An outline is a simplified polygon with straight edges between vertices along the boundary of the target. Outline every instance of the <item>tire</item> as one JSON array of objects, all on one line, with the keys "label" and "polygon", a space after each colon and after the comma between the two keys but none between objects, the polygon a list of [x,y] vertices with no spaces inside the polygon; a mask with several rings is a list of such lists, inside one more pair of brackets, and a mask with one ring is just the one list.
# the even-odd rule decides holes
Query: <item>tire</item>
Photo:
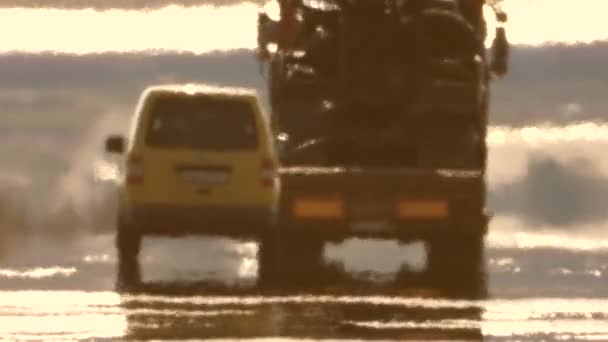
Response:
[{"label": "tire", "polygon": [[119,219],[117,227],[115,242],[117,251],[118,261],[118,267],[117,286],[119,290],[128,290],[133,286],[138,285],[141,281],[141,274],[138,256],[141,248],[141,233],[135,229],[125,224],[123,220]]},{"label": "tire", "polygon": [[457,233],[428,238],[426,242],[427,246],[427,271],[430,282],[434,285],[438,285],[448,293],[453,293],[459,296],[475,298],[485,298],[486,294],[486,276],[484,252],[484,235],[481,233],[466,233],[458,234]]},{"label": "tire", "polygon": [[287,287],[304,287],[308,288],[312,287],[323,286],[324,272],[324,240],[317,236],[306,234],[293,234],[284,234],[280,241],[281,245],[280,252],[280,256],[283,279]]},{"label": "tire", "polygon": [[281,276],[278,251],[278,237],[272,232],[262,237],[259,245],[258,256],[258,287],[264,289],[274,289],[279,286],[280,278]]},{"label": "tire", "polygon": [[324,272],[325,266],[323,257],[324,243],[323,239],[314,235],[302,234],[279,233],[273,236],[264,237],[262,241],[259,258],[259,286],[266,288],[289,290],[310,289],[316,287],[323,286]]}]

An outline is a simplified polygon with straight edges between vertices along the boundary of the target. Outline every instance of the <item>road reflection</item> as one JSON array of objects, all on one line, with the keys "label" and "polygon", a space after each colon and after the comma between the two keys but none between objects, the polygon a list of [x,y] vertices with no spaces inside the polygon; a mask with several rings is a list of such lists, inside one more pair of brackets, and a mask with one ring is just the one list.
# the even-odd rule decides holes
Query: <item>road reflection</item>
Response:
[{"label": "road reflection", "polygon": [[122,306],[125,310],[127,323],[126,338],[147,339],[272,338],[355,339],[374,340],[378,339],[401,340],[482,340],[482,308],[472,302],[464,305],[448,304],[434,306],[432,300],[422,303],[400,301],[395,297],[364,297],[316,295],[311,294],[299,296],[221,297],[210,296],[180,297],[184,300],[170,300],[176,297],[144,297],[122,296]]},{"label": "road reflection", "polygon": [[[354,277],[342,267],[325,263],[325,267],[307,269],[306,277],[312,280],[282,288],[260,280],[244,286],[230,285],[205,280],[195,281],[142,281],[140,264],[120,265],[116,284],[130,284],[119,288],[121,307],[126,317],[127,326],[125,339],[187,339],[286,338],[392,340],[483,340],[482,326],[483,304],[469,299],[484,299],[486,294],[485,265],[479,265],[484,271],[477,275],[439,274],[429,269],[423,272],[411,271],[404,266],[391,281],[375,282]],[[454,258],[467,257],[454,254]],[[463,281],[462,277],[473,277]]]}]

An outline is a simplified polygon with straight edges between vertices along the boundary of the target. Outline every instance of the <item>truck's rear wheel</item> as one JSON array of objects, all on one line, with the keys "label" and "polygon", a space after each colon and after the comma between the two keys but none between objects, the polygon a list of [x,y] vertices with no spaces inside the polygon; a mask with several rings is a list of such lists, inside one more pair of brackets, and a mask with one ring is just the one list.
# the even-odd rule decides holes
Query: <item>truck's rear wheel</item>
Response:
[{"label": "truck's rear wheel", "polygon": [[115,241],[118,259],[118,275],[117,277],[119,289],[125,289],[138,284],[141,280],[140,267],[138,258],[141,247],[141,240],[142,238],[140,232],[125,224],[123,220],[119,220],[116,235]]},{"label": "truck's rear wheel", "polygon": [[324,241],[320,237],[313,234],[284,234],[281,238],[280,258],[284,277],[283,281],[288,287],[299,286],[309,287],[322,285],[324,266]]},{"label": "truck's rear wheel", "polygon": [[486,293],[486,280],[484,250],[484,235],[481,233],[465,233],[459,234],[453,233],[429,238],[426,240],[427,246],[427,272],[431,283],[445,288],[446,292],[476,298],[485,297]]},{"label": "truck's rear wheel", "polygon": [[323,272],[325,267],[323,258],[324,242],[320,237],[306,234],[288,233],[284,232],[271,236],[263,237],[261,245],[259,259],[259,286],[265,287],[287,289],[308,288],[316,286],[322,286]]}]

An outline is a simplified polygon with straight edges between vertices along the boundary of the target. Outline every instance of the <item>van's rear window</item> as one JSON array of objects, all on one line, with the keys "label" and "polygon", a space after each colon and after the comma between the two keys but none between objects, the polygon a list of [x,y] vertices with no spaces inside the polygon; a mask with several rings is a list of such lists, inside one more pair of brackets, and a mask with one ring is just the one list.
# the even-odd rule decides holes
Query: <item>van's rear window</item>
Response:
[{"label": "van's rear window", "polygon": [[254,113],[250,104],[243,100],[220,99],[201,96],[172,96],[154,98],[150,104],[150,117],[146,140],[148,146],[167,148],[186,148],[216,150],[242,150],[255,149],[258,144],[258,138]]}]

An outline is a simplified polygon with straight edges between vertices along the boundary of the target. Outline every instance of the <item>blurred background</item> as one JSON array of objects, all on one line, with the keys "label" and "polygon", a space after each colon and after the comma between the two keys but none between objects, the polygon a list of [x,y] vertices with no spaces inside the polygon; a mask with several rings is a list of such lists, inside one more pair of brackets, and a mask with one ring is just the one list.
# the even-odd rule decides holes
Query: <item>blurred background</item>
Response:
[{"label": "blurred background", "polygon": [[[264,3],[233,0],[0,0],[0,163],[0,277],[3,288],[112,289],[114,257],[112,243],[115,216],[114,185],[117,173],[116,161],[103,153],[103,140],[109,133],[125,133],[140,93],[149,84],[195,82],[254,87],[264,94],[265,75],[252,51],[256,44],[256,13]],[[608,232],[608,157],[608,96],[608,32],[605,21],[608,4],[605,0],[504,0],[503,5],[510,18],[508,35],[512,45],[509,75],[494,83],[490,113],[488,186],[489,208],[494,214],[487,242],[490,295],[497,298],[515,296],[606,296]],[[148,277],[163,277],[162,261],[177,266],[180,260],[189,260],[202,250],[224,256],[223,262],[200,261],[193,269],[205,268],[224,277],[226,268],[235,277],[254,273],[255,245],[234,245],[224,240],[206,241],[192,240],[183,250],[171,244],[154,245],[144,254],[143,264],[157,263]],[[407,250],[393,242],[350,242],[327,249],[329,259],[350,260],[345,268],[357,273],[371,269],[381,273],[394,271],[402,260],[419,264],[420,245]],[[175,273],[188,276],[188,270]]]}]

